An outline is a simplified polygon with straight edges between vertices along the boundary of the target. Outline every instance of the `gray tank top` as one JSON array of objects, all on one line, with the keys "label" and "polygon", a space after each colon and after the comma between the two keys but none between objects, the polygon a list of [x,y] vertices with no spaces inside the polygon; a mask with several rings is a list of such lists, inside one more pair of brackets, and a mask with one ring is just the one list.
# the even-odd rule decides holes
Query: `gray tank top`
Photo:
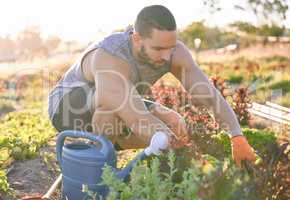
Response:
[{"label": "gray tank top", "polygon": [[[88,82],[85,78],[83,74],[81,65],[86,54],[98,48],[101,48],[110,54],[119,58],[130,64],[132,67],[132,71],[130,79],[136,87],[136,88],[140,95],[144,95],[149,89],[149,85],[153,84],[166,73],[170,72],[171,62],[166,64],[161,67],[155,68],[151,66],[137,62],[132,53],[132,46],[130,36],[133,30],[132,28],[128,28],[125,32],[120,32],[114,33],[105,38],[99,42],[95,42],[88,47],[82,54],[78,60],[69,68],[49,94],[48,101],[48,113],[51,120],[62,97],[76,87],[82,87],[91,89],[94,88],[94,83]],[[88,93],[89,97],[88,100],[92,98],[93,90],[89,90]],[[148,84],[139,84],[142,82]]]}]

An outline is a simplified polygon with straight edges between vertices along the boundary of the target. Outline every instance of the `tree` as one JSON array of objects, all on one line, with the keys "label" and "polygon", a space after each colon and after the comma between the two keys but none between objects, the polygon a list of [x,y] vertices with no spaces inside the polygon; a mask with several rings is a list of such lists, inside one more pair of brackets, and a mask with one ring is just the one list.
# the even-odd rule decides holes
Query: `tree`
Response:
[{"label": "tree", "polygon": [[192,24],[188,26],[182,31],[181,30],[179,35],[181,40],[185,42],[189,47],[194,48],[194,39],[198,38],[201,39],[202,43],[201,45],[202,48],[206,48],[207,47],[205,43],[204,42],[206,38],[207,27],[205,26],[203,22],[193,22]]},{"label": "tree", "polygon": [[264,24],[266,25],[261,26],[258,30],[260,35],[267,36],[277,36],[275,37],[282,36],[284,33],[284,29],[274,24],[270,25]]},{"label": "tree", "polygon": [[232,43],[237,43],[238,37],[233,33],[222,32],[221,30],[215,27],[206,27],[203,21],[201,22],[194,22],[181,31],[179,32],[179,36],[182,41],[187,44],[190,48],[194,48],[195,46],[194,42],[198,37],[201,41],[201,49],[214,48],[220,48]]},{"label": "tree", "polygon": [[6,38],[1,38],[0,36],[0,61],[11,61],[15,59],[15,49],[16,45],[14,41],[8,36],[4,37]]},{"label": "tree", "polygon": [[244,32],[248,34],[256,34],[257,32],[257,27],[247,22],[239,21],[237,21],[235,22],[231,24],[230,23],[230,27],[232,27],[236,28],[240,31]]},{"label": "tree", "polygon": [[40,35],[40,31],[39,27],[35,26],[31,26],[26,28],[18,34],[17,40],[18,46],[21,51],[23,57],[32,59],[32,57],[33,57],[40,54],[45,51],[42,39]]},{"label": "tree", "polygon": [[50,53],[55,50],[58,46],[60,44],[61,40],[59,37],[55,36],[50,36],[45,40],[44,44],[48,52],[49,53]]},{"label": "tree", "polygon": [[[286,19],[286,13],[289,8],[288,4],[288,0],[245,0],[245,6],[237,5],[234,6],[235,9],[237,9],[245,11],[249,10],[254,13],[257,18],[257,19],[260,24],[266,24],[264,23],[272,24],[274,20],[277,24],[277,19],[280,23]],[[221,3],[217,0],[204,0],[204,5],[206,5],[210,11],[213,11],[210,13],[214,13],[220,11],[221,9],[219,5]]]},{"label": "tree", "polygon": [[286,13],[289,7],[287,3],[287,0],[247,0],[249,6],[254,13],[257,17],[259,19],[263,21],[264,20],[270,22],[272,22],[273,18],[276,17],[280,18],[281,20],[285,20],[286,18]]},{"label": "tree", "polygon": [[238,30],[246,33],[249,34],[264,36],[282,36],[284,33],[284,28],[279,26],[275,24],[274,23],[270,25],[266,24],[257,27],[249,23],[240,21],[238,21],[233,23],[229,26],[232,27],[239,29]]},{"label": "tree", "polygon": [[221,10],[221,7],[218,5],[220,4],[219,0],[203,0],[203,5],[208,8],[209,12],[212,14],[216,12]]}]

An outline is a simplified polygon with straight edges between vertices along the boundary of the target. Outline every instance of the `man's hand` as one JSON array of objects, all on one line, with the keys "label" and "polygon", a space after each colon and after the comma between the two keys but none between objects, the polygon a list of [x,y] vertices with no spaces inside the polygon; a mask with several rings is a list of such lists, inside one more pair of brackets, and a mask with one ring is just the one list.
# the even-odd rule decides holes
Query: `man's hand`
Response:
[{"label": "man's hand", "polygon": [[257,156],[256,155],[254,152],[253,148],[248,144],[247,140],[244,136],[240,135],[239,136],[235,136],[231,138],[232,156],[235,162],[240,169],[241,167],[241,161],[244,160],[248,160],[252,162],[254,162],[255,161]]}]

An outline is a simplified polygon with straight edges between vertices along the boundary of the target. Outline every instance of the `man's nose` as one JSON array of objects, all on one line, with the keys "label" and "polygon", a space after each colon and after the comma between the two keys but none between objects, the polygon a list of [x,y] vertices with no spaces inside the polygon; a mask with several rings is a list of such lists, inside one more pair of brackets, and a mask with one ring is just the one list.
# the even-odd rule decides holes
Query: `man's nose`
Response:
[{"label": "man's nose", "polygon": [[162,54],[162,59],[166,61],[169,61],[170,59],[171,51],[164,51]]}]

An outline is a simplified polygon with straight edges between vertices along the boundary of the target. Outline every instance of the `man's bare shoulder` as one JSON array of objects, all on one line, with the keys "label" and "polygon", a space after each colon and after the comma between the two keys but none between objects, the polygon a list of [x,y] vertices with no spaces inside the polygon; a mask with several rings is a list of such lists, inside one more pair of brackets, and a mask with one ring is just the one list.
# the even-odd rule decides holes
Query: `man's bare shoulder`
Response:
[{"label": "man's bare shoulder", "polygon": [[192,64],[194,63],[192,56],[192,53],[191,53],[189,48],[182,42],[181,41],[177,41],[176,49],[175,50],[172,58],[171,73],[177,77],[175,78],[181,79],[181,74],[183,69],[184,69],[191,66],[191,67],[196,65]]},{"label": "man's bare shoulder", "polygon": [[183,42],[178,40],[177,43],[176,48],[173,55],[173,61],[172,59],[173,65],[181,66],[184,62],[185,61],[190,60],[188,59],[192,59],[192,57],[191,53],[189,49]]},{"label": "man's bare shoulder", "polygon": [[104,49],[99,48],[90,52],[84,57],[82,66],[83,68],[84,73],[88,76],[93,77],[95,73],[105,70],[111,70],[114,72],[121,73],[123,76],[128,77],[130,76],[130,65],[122,59],[112,55],[104,50]]}]

